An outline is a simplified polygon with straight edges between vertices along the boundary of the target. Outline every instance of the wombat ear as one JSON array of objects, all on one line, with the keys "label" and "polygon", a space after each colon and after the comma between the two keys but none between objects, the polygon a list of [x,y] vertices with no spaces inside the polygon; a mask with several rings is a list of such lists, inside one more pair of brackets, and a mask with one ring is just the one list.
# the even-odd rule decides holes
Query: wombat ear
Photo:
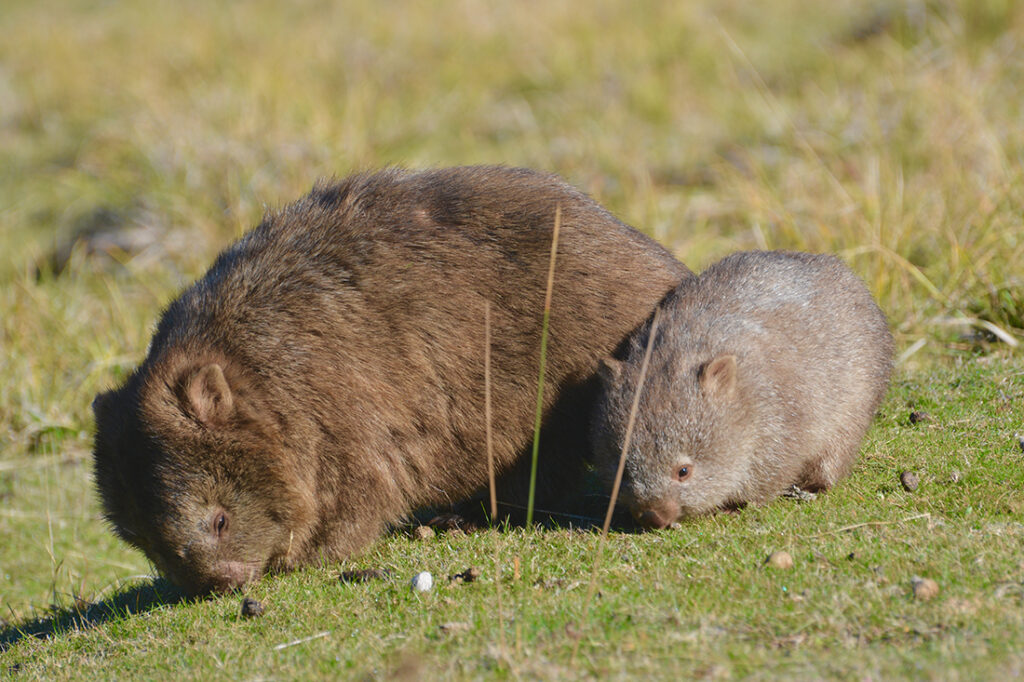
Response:
[{"label": "wombat ear", "polygon": [[621,377],[623,362],[612,358],[606,358],[600,361],[598,368],[598,374],[603,384],[607,386],[611,386]]},{"label": "wombat ear", "polygon": [[234,413],[234,401],[231,390],[220,365],[212,363],[202,367],[188,379],[186,387],[185,397],[192,412],[200,422],[208,426],[225,422]]},{"label": "wombat ear", "polygon": [[731,397],[735,387],[737,367],[735,355],[728,354],[717,357],[700,367],[698,381],[705,394],[725,398]]}]

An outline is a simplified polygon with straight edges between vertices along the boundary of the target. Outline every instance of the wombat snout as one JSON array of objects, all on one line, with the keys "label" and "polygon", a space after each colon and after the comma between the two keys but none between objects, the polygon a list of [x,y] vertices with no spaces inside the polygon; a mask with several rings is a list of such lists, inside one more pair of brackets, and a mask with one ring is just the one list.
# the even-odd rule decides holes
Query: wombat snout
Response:
[{"label": "wombat snout", "polygon": [[211,592],[225,593],[233,591],[258,578],[261,574],[261,567],[249,562],[224,560],[215,562],[210,567],[210,574],[194,585],[190,585],[188,591],[194,594],[205,594]]},{"label": "wombat snout", "polygon": [[681,513],[680,506],[669,500],[662,500],[653,504],[642,507],[634,507],[634,518],[644,527],[650,529],[665,529],[678,520]]},{"label": "wombat snout", "polygon": [[197,596],[213,593],[225,593],[235,590],[256,579],[264,572],[262,562],[227,559],[218,559],[212,560],[191,556],[186,553],[185,559],[170,563],[158,556],[153,559],[159,569],[166,577],[179,586],[190,596]]}]

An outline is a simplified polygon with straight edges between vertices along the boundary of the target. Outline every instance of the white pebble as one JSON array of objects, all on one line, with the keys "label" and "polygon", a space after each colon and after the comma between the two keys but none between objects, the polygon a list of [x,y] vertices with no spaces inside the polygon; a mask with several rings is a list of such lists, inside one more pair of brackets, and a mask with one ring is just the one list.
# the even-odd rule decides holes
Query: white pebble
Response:
[{"label": "white pebble", "polygon": [[413,591],[424,592],[430,591],[433,585],[433,581],[431,573],[425,571],[417,574],[411,579],[411,587]]}]

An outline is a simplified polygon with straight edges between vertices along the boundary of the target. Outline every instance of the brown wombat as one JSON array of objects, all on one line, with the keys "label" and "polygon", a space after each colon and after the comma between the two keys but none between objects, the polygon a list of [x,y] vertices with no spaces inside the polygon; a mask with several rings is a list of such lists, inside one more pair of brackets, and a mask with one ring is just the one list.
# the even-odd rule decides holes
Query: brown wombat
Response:
[{"label": "brown wombat", "polygon": [[105,514],[119,536],[143,551],[165,575],[192,593],[230,589],[269,571],[353,554],[414,508],[465,499],[487,483],[484,410],[484,303],[491,306],[494,452],[505,500],[523,489],[533,431],[542,315],[556,207],[561,206],[561,228],[550,320],[538,506],[548,503],[580,475],[587,448],[587,420],[599,383],[595,375],[599,363],[645,320],[660,299],[691,273],[655,242],[615,219],[592,200],[555,177],[521,169],[468,167],[416,172],[390,170],[316,187],[308,196],[271,216],[220,255],[211,269],[165,310],[145,359],[120,388],[96,398],[95,475]]},{"label": "brown wombat", "polygon": [[[834,256],[779,251],[738,253],[725,258],[695,278],[687,279],[665,298],[625,465],[621,498],[637,520],[648,527],[665,527],[678,519],[750,503],[764,503],[794,484],[812,492],[829,488],[849,471],[864,435],[886,391],[892,366],[893,342],[885,318],[862,281]],[[605,390],[596,403],[592,424],[592,442],[600,471],[612,479],[616,471],[651,323],[634,333],[624,361],[608,359],[600,371]]]}]

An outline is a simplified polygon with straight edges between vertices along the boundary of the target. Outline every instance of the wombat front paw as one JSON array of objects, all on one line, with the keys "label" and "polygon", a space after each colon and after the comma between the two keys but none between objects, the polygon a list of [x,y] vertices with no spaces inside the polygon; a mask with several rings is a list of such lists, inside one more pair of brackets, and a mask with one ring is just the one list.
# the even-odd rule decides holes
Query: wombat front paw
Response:
[{"label": "wombat front paw", "polygon": [[782,493],[782,496],[788,498],[804,502],[816,500],[817,495],[816,493],[804,490],[795,484],[790,486],[787,490]]}]

